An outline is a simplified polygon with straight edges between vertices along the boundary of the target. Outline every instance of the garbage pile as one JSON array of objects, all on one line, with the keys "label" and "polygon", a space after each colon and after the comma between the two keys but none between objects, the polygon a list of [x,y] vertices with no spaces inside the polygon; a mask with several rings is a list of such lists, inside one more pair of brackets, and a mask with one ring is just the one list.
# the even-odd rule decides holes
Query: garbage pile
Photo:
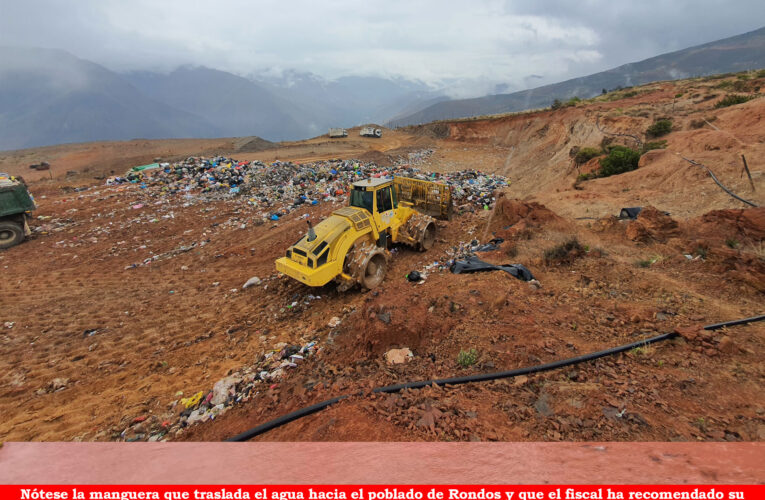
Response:
[{"label": "garbage pile", "polygon": [[149,168],[132,169],[123,177],[115,176],[107,179],[107,185],[116,185],[126,183],[137,183],[143,188],[158,187],[160,191],[172,194],[193,190],[198,190],[203,193],[218,192],[238,193],[239,186],[246,182],[247,177],[252,171],[266,166],[260,162],[242,162],[224,157],[207,158],[197,157],[190,157],[183,161],[172,164],[168,163],[154,164]]},{"label": "garbage pile", "polygon": [[453,187],[453,198],[458,205],[471,204],[488,209],[493,205],[492,192],[508,185],[505,177],[468,170],[445,174],[425,172],[414,166],[430,156],[432,150],[410,153],[410,162],[398,163],[391,167],[384,167],[355,160],[330,160],[304,164],[277,161],[267,164],[258,161],[246,162],[224,157],[207,158],[191,157],[181,162],[158,164],[156,168],[128,172],[125,176],[109,177],[107,185],[132,183],[155,194],[184,194],[188,197],[201,196],[210,199],[244,197],[249,205],[267,210],[266,217],[275,221],[302,205],[313,205],[328,201],[343,201],[351,183],[371,177],[405,176],[445,183]]},{"label": "garbage pile", "polygon": [[[413,165],[420,165],[427,162],[435,151],[432,149],[425,149],[408,153],[407,163]],[[396,163],[402,164],[404,163],[403,158]]]},{"label": "garbage pile", "polygon": [[[170,413],[164,419],[156,415],[141,415],[132,419],[127,427],[119,435],[117,439],[123,441],[158,441],[178,435],[187,427],[196,423],[215,419],[236,404],[248,401],[259,392],[276,386],[281,379],[287,376],[289,371],[297,368],[307,358],[315,355],[319,350],[316,342],[312,341],[302,346],[290,345],[283,343],[277,344],[274,349],[262,356],[258,362],[216,382],[210,390],[198,392],[188,397],[182,397],[169,404]],[[182,392],[175,395],[182,396]]]}]

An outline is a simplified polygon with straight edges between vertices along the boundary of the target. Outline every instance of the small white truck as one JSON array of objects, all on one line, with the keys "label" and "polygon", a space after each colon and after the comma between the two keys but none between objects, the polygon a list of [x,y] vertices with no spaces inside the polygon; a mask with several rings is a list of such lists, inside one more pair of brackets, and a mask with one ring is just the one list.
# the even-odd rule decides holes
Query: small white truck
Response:
[{"label": "small white truck", "polygon": [[343,128],[330,128],[329,131],[329,137],[332,138],[336,138],[347,137],[348,135],[347,130]]},{"label": "small white truck", "polygon": [[376,128],[367,126],[360,129],[360,136],[369,137],[373,137],[380,138],[382,135],[382,131],[380,128]]}]

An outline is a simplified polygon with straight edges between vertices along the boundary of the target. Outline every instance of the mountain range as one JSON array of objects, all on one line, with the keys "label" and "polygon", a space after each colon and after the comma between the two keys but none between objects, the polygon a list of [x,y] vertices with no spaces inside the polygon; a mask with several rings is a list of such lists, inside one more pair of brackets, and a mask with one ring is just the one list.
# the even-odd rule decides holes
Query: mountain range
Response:
[{"label": "mountain range", "polygon": [[765,27],[752,32],[631,63],[595,74],[523,91],[468,99],[449,99],[446,89],[436,89],[422,82],[396,78],[350,76],[328,80],[311,73],[288,70],[277,75],[259,74],[243,76],[205,67],[182,66],[168,73],[144,71],[119,73],[61,50],[33,48],[0,47],[0,150],[18,149],[70,142],[108,140],[258,136],[271,141],[295,140],[324,134],[329,127],[349,127],[366,123],[386,123],[390,126],[401,126],[438,120],[508,112],[548,106],[556,99],[586,98],[614,88],[667,80],[765,67]]},{"label": "mountain range", "polygon": [[0,149],[12,149],[68,142],[82,142],[99,140],[164,137],[199,137],[211,132],[211,125],[204,119],[161,102],[151,100],[118,75],[96,64],[75,57],[63,51],[35,49],[0,48]]},{"label": "mountain range", "polygon": [[382,123],[405,111],[421,109],[417,102],[429,103],[438,94],[421,82],[373,77],[346,77],[330,82],[310,73],[287,72],[279,77],[244,77],[205,67],[180,67],[169,73],[142,71],[121,74],[61,50],[32,48],[0,47],[0,150],[19,149],[60,143],[141,138],[204,138],[250,136],[255,135],[274,141],[303,139],[325,133],[329,127],[340,126],[348,127],[375,121]]},{"label": "mountain range", "polygon": [[765,27],[748,33],[661,55],[587,76],[517,92],[467,99],[452,100],[435,103],[425,108],[405,116],[400,116],[388,122],[388,126],[401,126],[425,123],[432,121],[519,111],[550,106],[555,99],[566,100],[574,97],[589,98],[602,93],[604,89],[609,90],[660,81],[756,69],[765,67]]}]

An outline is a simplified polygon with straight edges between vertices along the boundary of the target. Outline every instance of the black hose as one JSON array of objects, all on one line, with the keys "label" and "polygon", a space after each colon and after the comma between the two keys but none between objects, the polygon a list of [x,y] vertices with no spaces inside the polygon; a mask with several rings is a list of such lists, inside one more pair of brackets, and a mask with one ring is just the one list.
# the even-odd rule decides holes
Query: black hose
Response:
[{"label": "black hose", "polygon": [[737,195],[731,191],[720,182],[710,168],[706,166],[691,159],[686,158],[681,156],[684,160],[694,165],[699,166],[705,168],[715,183],[728,194],[732,197],[746,204],[756,208],[758,207],[758,205],[741,197]]},{"label": "black hose", "polygon": [[[372,393],[394,393],[406,389],[417,389],[433,385],[458,385],[467,383],[488,381],[547,371],[593,360],[677,337],[677,333],[667,333],[628,344],[575,357],[539,365],[507,371],[478,374],[442,379],[411,382],[375,388]],[[248,430],[227,440],[232,442],[247,441],[259,435],[298,419],[315,413],[333,404],[348,398],[353,395],[342,395],[301,409],[287,414]],[[702,327],[707,330],[715,330],[728,326],[733,326],[765,320],[765,314],[753,317],[708,325]],[[364,392],[359,392],[355,395],[360,395]]]},{"label": "black hose", "polygon": [[720,187],[728,194],[734,198],[744,203],[756,208],[758,205],[748,200],[744,199],[732,192],[721,183],[710,169],[707,168],[708,173],[717,184]]},{"label": "black hose", "polygon": [[637,143],[638,148],[642,148],[642,140],[638,136],[630,134],[618,133],[613,133],[607,132],[600,127],[599,123],[600,115],[596,116],[596,127],[599,131],[605,135],[614,136],[627,137],[632,139]]},{"label": "black hose", "polygon": [[560,368],[596,359],[669,339],[675,337],[677,333],[668,333],[624,345],[588,354],[535,366],[500,372],[487,373],[442,379],[411,382],[378,388],[371,391],[378,393],[391,393],[406,389],[417,389],[432,385],[458,385],[466,383],[489,381],[529,374]]},{"label": "black hose", "polygon": [[708,325],[704,326],[703,329],[708,330],[716,330],[720,329],[724,327],[733,326],[756,322],[765,320],[765,315],[759,315],[753,317],[736,320]]},{"label": "black hose", "polygon": [[309,406],[282,416],[253,428],[226,440],[232,442],[247,441],[259,435],[298,419],[315,413],[333,404],[348,398],[352,395],[343,395]]}]

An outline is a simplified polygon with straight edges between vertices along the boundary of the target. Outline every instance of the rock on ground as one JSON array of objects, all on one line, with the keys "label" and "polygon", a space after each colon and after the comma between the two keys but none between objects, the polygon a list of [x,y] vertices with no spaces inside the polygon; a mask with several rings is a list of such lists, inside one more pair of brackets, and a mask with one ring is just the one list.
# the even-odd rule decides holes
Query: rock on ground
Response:
[{"label": "rock on ground", "polygon": [[402,364],[408,362],[412,360],[414,356],[412,352],[409,348],[402,348],[400,349],[392,349],[386,352],[384,356],[387,363],[393,365],[398,364]]}]

